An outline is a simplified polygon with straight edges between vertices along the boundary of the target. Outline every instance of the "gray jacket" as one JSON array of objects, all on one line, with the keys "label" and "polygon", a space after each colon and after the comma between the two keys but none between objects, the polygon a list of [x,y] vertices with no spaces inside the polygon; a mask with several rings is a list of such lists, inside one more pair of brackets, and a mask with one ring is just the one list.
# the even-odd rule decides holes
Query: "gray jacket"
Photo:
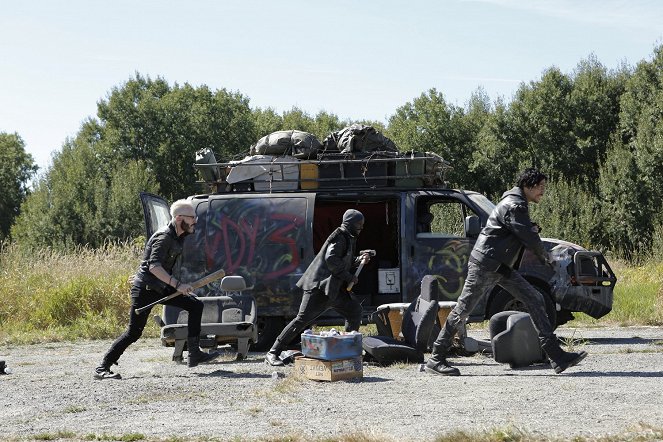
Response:
[{"label": "gray jacket", "polygon": [[503,194],[502,198],[490,215],[486,225],[481,232],[477,241],[471,253],[471,258],[483,265],[494,270],[502,269],[507,271],[514,269],[525,248],[529,248],[539,259],[542,263],[546,263],[546,252],[537,230],[530,219],[528,203],[521,188],[515,187]]},{"label": "gray jacket", "polygon": [[320,289],[333,300],[348,283],[353,281],[353,274],[349,271],[360,262],[360,257],[354,257],[354,251],[357,239],[342,226],[336,229],[327,239],[314,259],[296,285],[304,290]]}]

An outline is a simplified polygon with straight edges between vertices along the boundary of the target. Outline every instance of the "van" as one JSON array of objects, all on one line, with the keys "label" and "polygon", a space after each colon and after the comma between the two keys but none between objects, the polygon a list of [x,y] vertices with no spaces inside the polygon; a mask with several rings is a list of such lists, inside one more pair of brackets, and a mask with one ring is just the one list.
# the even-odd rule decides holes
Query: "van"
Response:
[{"label": "van", "polygon": [[[216,173],[200,174],[211,178],[204,183],[210,192],[190,197],[198,216],[195,234],[186,237],[179,274],[185,280],[193,280],[221,268],[229,275],[240,275],[245,278],[257,303],[259,337],[253,348],[258,351],[268,349],[286,324],[297,313],[302,293],[295,285],[328,236],[341,222],[342,214],[348,209],[360,210],[365,216],[365,227],[358,239],[357,250],[374,249],[377,255],[363,268],[353,292],[362,301],[365,323],[381,304],[410,302],[419,295],[421,280],[426,275],[435,275],[442,301],[455,301],[462,291],[471,249],[495,204],[478,192],[447,188],[440,177],[446,164],[433,154],[399,154],[388,158],[350,156],[316,160],[280,159],[278,163],[268,159],[246,162],[251,167],[264,167],[265,174],[241,173],[245,181],[228,182],[228,171],[241,165],[229,163],[212,163]],[[581,312],[598,319],[611,311],[616,278],[602,254],[562,240],[543,238],[547,250],[563,248],[569,256],[568,264],[555,271],[543,265],[528,251],[521,256],[518,271],[544,294],[548,316],[553,324],[560,325],[573,318],[572,312]],[[469,321],[482,321],[503,310],[525,310],[507,291],[498,286],[472,312]],[[169,221],[169,206],[165,199],[143,192],[140,196],[143,204],[148,237],[157,229]],[[341,324],[341,318],[332,313],[320,319],[320,324]],[[297,175],[277,173],[287,167],[298,169]],[[566,281],[562,288],[549,281]]]}]

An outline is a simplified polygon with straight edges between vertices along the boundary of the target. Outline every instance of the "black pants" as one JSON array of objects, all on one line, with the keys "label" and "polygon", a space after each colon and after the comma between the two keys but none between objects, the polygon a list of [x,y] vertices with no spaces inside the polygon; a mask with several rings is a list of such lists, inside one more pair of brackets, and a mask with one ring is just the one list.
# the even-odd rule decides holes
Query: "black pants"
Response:
[{"label": "black pants", "polygon": [[298,336],[322,314],[329,309],[333,309],[346,318],[344,331],[349,331],[358,330],[361,324],[362,312],[362,308],[361,304],[347,293],[339,293],[335,299],[331,299],[322,291],[318,289],[304,291],[301,304],[297,316],[288,324],[277,338],[270,351],[275,352],[279,352]]},{"label": "black pants", "polygon": [[[136,309],[156,301],[168,295],[169,293],[163,294],[133,285],[131,291],[132,303],[130,309],[130,315],[128,327],[124,333],[112,344],[102,361],[102,366],[108,368],[117,362],[122,354],[129,346],[140,338],[147,322],[150,316],[151,308],[137,314]],[[203,303],[194,297],[185,295],[180,295],[164,302],[163,304],[171,305],[182,309],[188,311],[188,337],[199,337],[201,330],[201,323],[203,308]]]}]

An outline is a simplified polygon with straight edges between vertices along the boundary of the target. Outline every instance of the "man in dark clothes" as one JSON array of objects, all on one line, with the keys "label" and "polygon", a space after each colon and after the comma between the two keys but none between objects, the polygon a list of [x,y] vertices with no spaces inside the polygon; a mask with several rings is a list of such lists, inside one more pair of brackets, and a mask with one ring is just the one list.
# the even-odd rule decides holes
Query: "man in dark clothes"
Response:
[{"label": "man in dark clothes", "polygon": [[467,278],[457,304],[449,315],[434,344],[431,357],[426,364],[426,371],[437,374],[454,376],[460,374],[458,369],[449,365],[446,358],[455,334],[481,299],[489,293],[498,284],[526,306],[538,335],[542,347],[551,361],[552,367],[557,374],[577,364],[587,356],[586,352],[565,352],[560,347],[546,312],[543,295],[514,270],[525,247],[530,249],[542,263],[551,265],[551,259],[538,234],[539,230],[529,217],[529,203],[538,203],[544,195],[547,177],[536,169],[531,168],[525,170],[518,178],[514,188],[504,193],[501,200],[493,210],[470,255]]},{"label": "man in dark clothes", "polygon": [[194,293],[191,285],[181,282],[172,275],[173,268],[182,251],[184,239],[187,235],[194,233],[197,219],[192,203],[186,200],[177,200],[171,207],[171,222],[153,234],[146,244],[142,261],[132,283],[130,315],[128,328],[111,346],[94,373],[95,379],[121,379],[120,375],[111,371],[111,366],[116,363],[128,346],[139,339],[147,322],[151,308],[136,314],[136,309],[147,305],[178,291],[183,293],[162,303],[172,305],[188,311],[188,366],[193,367],[201,363],[210,361],[217,357],[218,353],[205,353],[201,351],[199,344],[203,303],[190,294]]},{"label": "man in dark clothes", "polygon": [[314,259],[296,285],[303,289],[302,301],[297,315],[283,330],[267,354],[265,359],[266,363],[276,366],[284,365],[279,356],[282,350],[319,316],[331,307],[346,318],[345,331],[357,330],[361,324],[362,306],[358,301],[352,298],[346,289],[349,283],[357,283],[358,279],[350,270],[362,263],[367,263],[370,259],[369,255],[354,256],[357,238],[364,225],[364,217],[362,213],[351,208],[344,213],[341,226],[336,229],[328,238]]}]

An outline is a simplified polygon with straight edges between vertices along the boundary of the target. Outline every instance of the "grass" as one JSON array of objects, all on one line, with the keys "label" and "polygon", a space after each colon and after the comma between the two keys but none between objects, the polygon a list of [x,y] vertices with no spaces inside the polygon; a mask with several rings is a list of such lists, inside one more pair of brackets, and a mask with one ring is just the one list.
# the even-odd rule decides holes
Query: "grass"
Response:
[{"label": "grass", "polygon": [[[578,435],[564,438],[534,433],[512,426],[490,429],[482,431],[454,431],[435,436],[431,435],[430,441],[437,442],[561,442],[565,441],[582,442],[651,442],[663,440],[663,427],[650,425],[641,423],[638,427],[624,430],[621,434],[609,435]],[[288,434],[284,435],[258,438],[220,438],[207,436],[199,437],[189,437],[173,436],[164,438],[160,437],[151,437],[138,433],[118,435],[100,434],[102,435],[90,434],[80,436],[70,431],[59,431],[54,433],[44,433],[31,436],[32,440],[104,441],[118,441],[131,442],[135,441],[158,442],[306,442],[382,442],[391,441],[395,442],[399,439],[386,435],[376,435],[359,432],[340,435],[332,437],[312,438],[297,434]],[[250,410],[251,414],[259,415],[263,410]],[[279,427],[278,422],[273,422],[272,426]]]},{"label": "grass", "polygon": [[[141,250],[139,245],[126,244],[120,245],[110,244],[98,249],[79,247],[69,252],[64,252],[51,249],[32,250],[22,248],[15,244],[2,243],[0,247],[0,343],[30,344],[57,341],[71,341],[82,338],[93,339],[115,337],[125,328],[130,302],[128,277],[133,273],[139,262]],[[144,334],[148,336],[158,336],[158,327],[150,320]]]},{"label": "grass", "polygon": [[631,266],[621,262],[610,263],[618,279],[614,292],[613,309],[609,314],[598,320],[581,313],[574,313],[576,318],[571,324],[586,325],[605,325],[609,324],[623,326],[638,325],[659,326],[663,325],[663,262],[649,262],[643,265]]}]

